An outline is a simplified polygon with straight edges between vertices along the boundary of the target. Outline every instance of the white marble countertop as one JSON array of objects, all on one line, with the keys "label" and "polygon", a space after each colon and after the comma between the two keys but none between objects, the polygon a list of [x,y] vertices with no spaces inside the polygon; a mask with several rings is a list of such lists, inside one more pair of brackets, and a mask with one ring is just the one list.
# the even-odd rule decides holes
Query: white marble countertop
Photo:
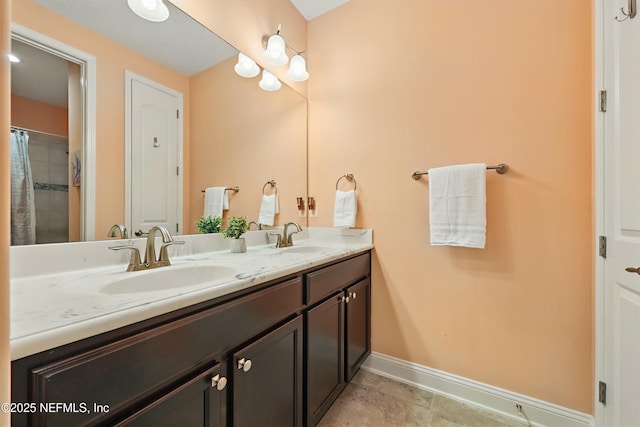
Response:
[{"label": "white marble countertop", "polygon": [[[177,236],[175,240],[185,240],[185,245],[170,247],[171,266],[142,272],[126,272],[129,251],[110,251],[107,246],[129,243],[142,247],[144,239],[17,247],[11,249],[11,358],[14,360],[215,298],[373,248],[372,230],[328,229],[311,228],[294,237],[294,247],[278,249],[268,242],[267,232],[251,232],[247,234],[248,250],[242,254],[231,253],[228,248],[230,242],[216,235]],[[232,272],[226,277],[182,287],[138,292],[106,293],[104,286],[114,281],[151,274],[176,274],[182,278],[189,276],[189,270],[198,266],[210,266]]]}]

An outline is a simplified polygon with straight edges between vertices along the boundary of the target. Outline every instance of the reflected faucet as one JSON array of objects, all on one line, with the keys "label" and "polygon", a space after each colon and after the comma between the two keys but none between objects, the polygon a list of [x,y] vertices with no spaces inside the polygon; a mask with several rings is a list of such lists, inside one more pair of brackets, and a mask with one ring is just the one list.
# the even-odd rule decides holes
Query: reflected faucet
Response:
[{"label": "reflected faucet", "polygon": [[[276,248],[280,248],[293,246],[292,235],[302,231],[300,225],[294,222],[285,223],[282,235],[278,234],[271,234],[277,236]],[[296,230],[288,234],[288,228],[291,226],[295,226]]]},{"label": "reflected faucet", "polygon": [[117,237],[118,232],[120,234],[120,238],[123,239],[127,239],[129,238],[127,230],[125,226],[120,224],[114,224],[110,229],[107,235],[107,237],[108,237],[112,238]]},{"label": "reflected faucet", "polygon": [[[128,245],[110,246],[109,249],[114,250],[122,250],[127,249],[132,251],[130,261],[126,271],[137,271],[151,269],[171,265],[166,247],[177,244],[184,244],[184,241],[175,241],[167,229],[163,226],[153,226],[147,234],[146,249],[143,263],[141,262],[139,249],[133,245]],[[162,237],[163,243],[160,249],[160,253],[159,260],[156,256],[155,243],[155,237],[158,232]]]},{"label": "reflected faucet", "polygon": [[251,225],[256,225],[257,229],[258,230],[262,230],[262,224],[261,224],[256,221],[250,221],[248,224],[248,230],[252,229],[251,228]]}]

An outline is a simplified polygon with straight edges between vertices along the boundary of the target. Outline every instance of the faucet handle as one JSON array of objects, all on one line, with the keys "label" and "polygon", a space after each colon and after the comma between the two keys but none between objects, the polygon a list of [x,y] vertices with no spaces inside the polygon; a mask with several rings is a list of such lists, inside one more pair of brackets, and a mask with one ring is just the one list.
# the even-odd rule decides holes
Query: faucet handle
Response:
[{"label": "faucet handle", "polygon": [[275,233],[269,233],[270,236],[275,236],[277,237],[276,246],[274,247],[278,248],[282,247],[282,238],[281,234]]},{"label": "faucet handle", "polygon": [[167,251],[167,247],[173,245],[182,245],[186,242],[182,241],[172,240],[170,241],[162,244],[160,250],[159,262],[166,262],[168,266],[169,264],[170,266],[168,253]]},{"label": "faucet handle", "polygon": [[119,245],[115,246],[109,246],[108,248],[111,250],[124,250],[128,249],[131,250],[131,256],[127,270],[128,271],[133,271],[142,264],[140,256],[140,253],[138,248],[132,245]]}]

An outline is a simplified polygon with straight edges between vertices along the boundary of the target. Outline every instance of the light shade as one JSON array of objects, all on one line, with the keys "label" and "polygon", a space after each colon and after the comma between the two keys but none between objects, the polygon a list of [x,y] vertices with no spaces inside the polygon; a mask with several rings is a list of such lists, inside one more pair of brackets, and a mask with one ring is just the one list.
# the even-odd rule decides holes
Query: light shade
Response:
[{"label": "light shade", "polygon": [[301,55],[297,54],[291,58],[289,69],[287,73],[288,78],[294,81],[300,82],[305,81],[309,78],[309,74],[306,69],[306,63],[304,58]]},{"label": "light shade", "polygon": [[136,13],[139,16],[147,20],[154,22],[161,22],[167,20],[169,16],[169,10],[162,0],[127,0],[127,2],[132,11]]},{"label": "light shade", "polygon": [[266,70],[263,70],[262,75],[262,79],[260,80],[259,85],[263,90],[270,91],[277,91],[281,86],[281,82],[272,74]]},{"label": "light shade", "polygon": [[269,37],[266,48],[265,53],[265,57],[267,61],[275,65],[282,65],[288,63],[288,57],[285,51],[285,43],[283,38],[280,35],[276,34]]},{"label": "light shade", "polygon": [[238,63],[234,67],[235,72],[239,75],[243,77],[251,78],[257,76],[261,70],[258,66],[253,60],[242,53],[238,53]]}]

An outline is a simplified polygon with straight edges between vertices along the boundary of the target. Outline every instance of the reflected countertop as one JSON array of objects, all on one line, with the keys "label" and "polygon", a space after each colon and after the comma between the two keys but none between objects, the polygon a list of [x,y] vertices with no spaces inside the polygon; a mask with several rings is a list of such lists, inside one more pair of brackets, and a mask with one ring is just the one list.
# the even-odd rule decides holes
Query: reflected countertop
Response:
[{"label": "reflected countertop", "polygon": [[142,272],[126,272],[127,251],[110,251],[107,246],[125,243],[143,247],[144,239],[121,241],[109,241],[11,248],[11,359],[15,360],[40,352],[238,291],[373,248],[372,231],[360,229],[309,228],[294,237],[294,247],[279,249],[268,243],[268,231],[247,232],[248,252],[240,254],[229,252],[229,242],[216,235],[177,236],[175,240],[184,240],[186,245],[174,246],[169,250],[173,265],[154,270],[154,274],[171,269],[181,269],[196,266],[219,266],[234,270],[233,274],[213,281],[175,288],[131,293],[106,293],[101,291],[100,284],[131,277]]}]

